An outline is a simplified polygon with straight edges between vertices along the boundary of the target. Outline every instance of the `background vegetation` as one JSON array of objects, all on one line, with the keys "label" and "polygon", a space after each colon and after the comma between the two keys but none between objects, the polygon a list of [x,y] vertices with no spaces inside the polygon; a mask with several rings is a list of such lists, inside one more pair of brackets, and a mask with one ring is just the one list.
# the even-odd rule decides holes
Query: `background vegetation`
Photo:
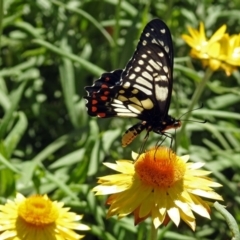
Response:
[{"label": "background vegetation", "polygon": [[[96,119],[88,116],[85,109],[84,86],[92,84],[103,72],[124,67],[133,52],[142,29],[149,20],[157,17],[165,21],[172,32],[175,54],[174,88],[170,113],[177,118],[186,111],[194,91],[204,74],[204,69],[199,61],[191,60],[189,56],[189,48],[181,38],[181,34],[187,33],[187,26],[198,28],[200,21],[204,22],[208,37],[222,25],[226,23],[229,34],[240,33],[240,2],[236,0],[176,1],[118,0],[67,0],[63,1],[49,0],[5,0],[2,9],[2,18],[0,86],[1,123],[0,128],[0,198],[2,202],[20,192],[26,196],[36,193],[48,194],[52,199],[65,202],[73,211],[84,214],[84,222],[92,227],[84,239],[120,240],[125,239],[146,239],[146,232],[149,228],[149,222],[144,222],[135,228],[131,217],[120,220],[113,218],[106,220],[105,215],[106,210],[105,197],[95,197],[91,191],[96,184],[97,177],[109,173],[101,162],[106,161],[113,162],[118,159],[131,159],[131,150],[138,151],[143,141],[144,133],[130,146],[123,149],[121,145],[121,136],[127,128],[137,121],[133,119]],[[192,161],[206,162],[205,168],[212,171],[212,177],[224,186],[217,191],[222,195],[228,210],[240,221],[239,197],[240,167],[240,74],[238,70],[228,78],[222,70],[214,73],[202,95],[199,104],[204,103],[204,108],[192,112],[191,119],[201,121],[207,119],[207,124],[189,122],[184,132],[177,139],[177,154],[189,153]],[[211,221],[197,216],[197,229],[194,233],[183,223],[177,228],[173,225],[160,229],[159,239],[229,239],[231,235],[223,218],[213,208]],[[156,134],[151,134],[146,147],[154,146],[161,137]]]}]

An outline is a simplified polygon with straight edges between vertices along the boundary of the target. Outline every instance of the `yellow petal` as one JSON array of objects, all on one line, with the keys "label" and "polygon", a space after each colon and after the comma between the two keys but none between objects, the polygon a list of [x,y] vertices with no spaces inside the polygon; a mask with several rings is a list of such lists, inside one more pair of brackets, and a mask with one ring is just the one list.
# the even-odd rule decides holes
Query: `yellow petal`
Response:
[{"label": "yellow petal", "polygon": [[180,216],[179,209],[176,207],[172,201],[170,201],[166,204],[168,205],[167,208],[167,213],[170,218],[175,224],[177,226],[179,225],[181,217],[180,219]]},{"label": "yellow petal", "polygon": [[214,192],[209,192],[198,189],[194,189],[189,191],[190,192],[193,194],[204,197],[213,199],[218,200],[222,200],[222,197],[218,194]]},{"label": "yellow petal", "polygon": [[199,205],[194,204],[190,204],[191,207],[193,211],[199,214],[199,215],[204,217],[210,219],[210,217],[209,213],[203,206],[199,204]]},{"label": "yellow petal", "polygon": [[221,26],[212,36],[209,41],[210,42],[215,42],[220,40],[223,36],[226,30],[226,26],[225,24]]},{"label": "yellow petal", "polygon": [[140,206],[139,213],[139,217],[142,218],[149,214],[153,208],[155,204],[154,201],[153,194],[149,194],[141,204]]}]

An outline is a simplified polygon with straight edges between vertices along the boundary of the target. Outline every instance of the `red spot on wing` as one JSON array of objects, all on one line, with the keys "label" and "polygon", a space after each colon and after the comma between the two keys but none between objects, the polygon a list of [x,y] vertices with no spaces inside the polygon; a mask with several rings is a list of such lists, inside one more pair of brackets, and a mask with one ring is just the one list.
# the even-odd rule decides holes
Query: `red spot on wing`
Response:
[{"label": "red spot on wing", "polygon": [[103,118],[107,115],[104,113],[98,113],[97,116]]},{"label": "red spot on wing", "polygon": [[101,100],[103,101],[107,101],[105,100],[109,99],[105,96],[101,96]]},{"label": "red spot on wing", "polygon": [[104,94],[105,95],[109,95],[111,93],[109,91],[105,91]]},{"label": "red spot on wing", "polygon": [[97,111],[97,107],[92,106],[91,110],[92,112],[96,112]]},{"label": "red spot on wing", "polygon": [[93,99],[92,101],[92,105],[98,104],[97,103],[98,101]]},{"label": "red spot on wing", "polygon": [[108,88],[108,85],[104,84],[103,85],[102,83],[101,88]]}]

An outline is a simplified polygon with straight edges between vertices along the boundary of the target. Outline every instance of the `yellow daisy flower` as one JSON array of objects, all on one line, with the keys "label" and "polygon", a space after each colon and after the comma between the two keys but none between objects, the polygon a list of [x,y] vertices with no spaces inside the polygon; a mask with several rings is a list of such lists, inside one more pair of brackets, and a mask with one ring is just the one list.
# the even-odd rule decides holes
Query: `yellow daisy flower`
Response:
[{"label": "yellow daisy flower", "polygon": [[188,29],[190,36],[183,33],[182,37],[188,45],[192,48],[190,54],[194,58],[201,59],[204,66],[208,66],[214,71],[219,69],[223,69],[228,76],[235,70],[237,66],[240,66],[240,36],[238,35],[229,36],[226,32],[226,25],[221,26],[212,36],[208,41],[205,35],[205,31],[203,23],[201,21],[199,31],[190,27]]},{"label": "yellow daisy flower", "polygon": [[103,163],[108,167],[121,173],[98,178],[99,185],[92,190],[98,195],[112,194],[106,201],[110,206],[107,217],[116,215],[120,218],[132,213],[134,214],[135,224],[137,224],[150,216],[156,229],[162,224],[166,224],[171,220],[178,226],[181,219],[189,225],[193,231],[196,226],[193,211],[206,218],[210,218],[210,203],[202,198],[218,200],[222,200],[221,196],[214,192],[213,188],[222,186],[214,182],[206,176],[211,172],[198,169],[205,165],[202,163],[188,163],[189,156],[185,156],[179,157],[169,149],[164,147],[158,147],[150,150],[140,155],[135,162],[128,160],[120,160],[115,163]]},{"label": "yellow daisy flower", "polygon": [[205,29],[203,24],[201,21],[200,25],[199,32],[195,29],[188,27],[188,32],[189,30],[190,36],[183,33],[182,37],[188,45],[192,47],[190,55],[195,58],[203,59],[207,59],[211,58],[211,55],[214,54],[216,58],[216,55],[215,50],[218,50],[219,46],[218,41],[221,40],[225,33],[226,29],[226,25],[221,26],[213,35],[208,41],[205,35]]},{"label": "yellow daisy flower", "polygon": [[85,236],[76,233],[72,230],[89,230],[88,226],[75,222],[82,219],[82,216],[69,211],[69,208],[63,208],[63,203],[55,201],[53,202],[45,195],[43,196],[37,195],[26,198],[18,192],[14,201],[8,200],[5,205],[0,205],[0,240],[41,240],[45,239],[50,240],[75,240],[80,239]]}]

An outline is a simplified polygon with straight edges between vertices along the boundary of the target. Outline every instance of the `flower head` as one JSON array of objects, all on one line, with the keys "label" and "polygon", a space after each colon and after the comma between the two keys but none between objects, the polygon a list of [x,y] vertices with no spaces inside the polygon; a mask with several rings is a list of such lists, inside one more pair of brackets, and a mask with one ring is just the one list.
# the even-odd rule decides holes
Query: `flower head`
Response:
[{"label": "flower head", "polygon": [[235,70],[237,66],[240,66],[240,35],[236,35],[230,36],[226,33],[226,25],[222,25],[212,36],[209,40],[206,37],[203,23],[201,21],[199,31],[188,26],[188,30],[190,35],[183,34],[182,37],[188,45],[192,47],[190,54],[193,58],[201,59],[204,66],[208,66],[214,71],[219,69],[223,69],[228,76]]},{"label": "flower head", "polygon": [[83,217],[72,212],[69,212],[69,208],[63,208],[63,203],[54,201],[53,203],[46,195],[43,196],[37,195],[26,198],[22,195],[19,192],[13,202],[9,199],[5,205],[0,205],[0,239],[5,240],[40,240],[44,239],[53,240],[57,239],[62,240],[73,240],[80,239],[84,236],[76,233],[72,230],[89,230],[88,226],[75,222],[82,219]]},{"label": "flower head", "polygon": [[189,225],[194,230],[196,225],[193,211],[206,218],[210,218],[210,203],[201,198],[203,197],[209,199],[222,200],[221,196],[214,192],[213,187],[218,187],[222,185],[214,182],[209,178],[205,176],[211,172],[198,169],[204,165],[201,163],[187,163],[189,156],[179,157],[169,149],[164,147],[158,147],[150,150],[140,155],[136,161],[122,160],[117,161],[116,164],[110,163],[105,163],[105,165],[121,173],[98,178],[99,185],[93,189],[97,195],[108,194],[113,194],[106,200],[110,207],[107,216],[111,216],[116,215],[121,218],[133,212],[136,224],[151,216],[156,229],[162,224],[166,224],[171,220],[178,226],[181,219]]}]

